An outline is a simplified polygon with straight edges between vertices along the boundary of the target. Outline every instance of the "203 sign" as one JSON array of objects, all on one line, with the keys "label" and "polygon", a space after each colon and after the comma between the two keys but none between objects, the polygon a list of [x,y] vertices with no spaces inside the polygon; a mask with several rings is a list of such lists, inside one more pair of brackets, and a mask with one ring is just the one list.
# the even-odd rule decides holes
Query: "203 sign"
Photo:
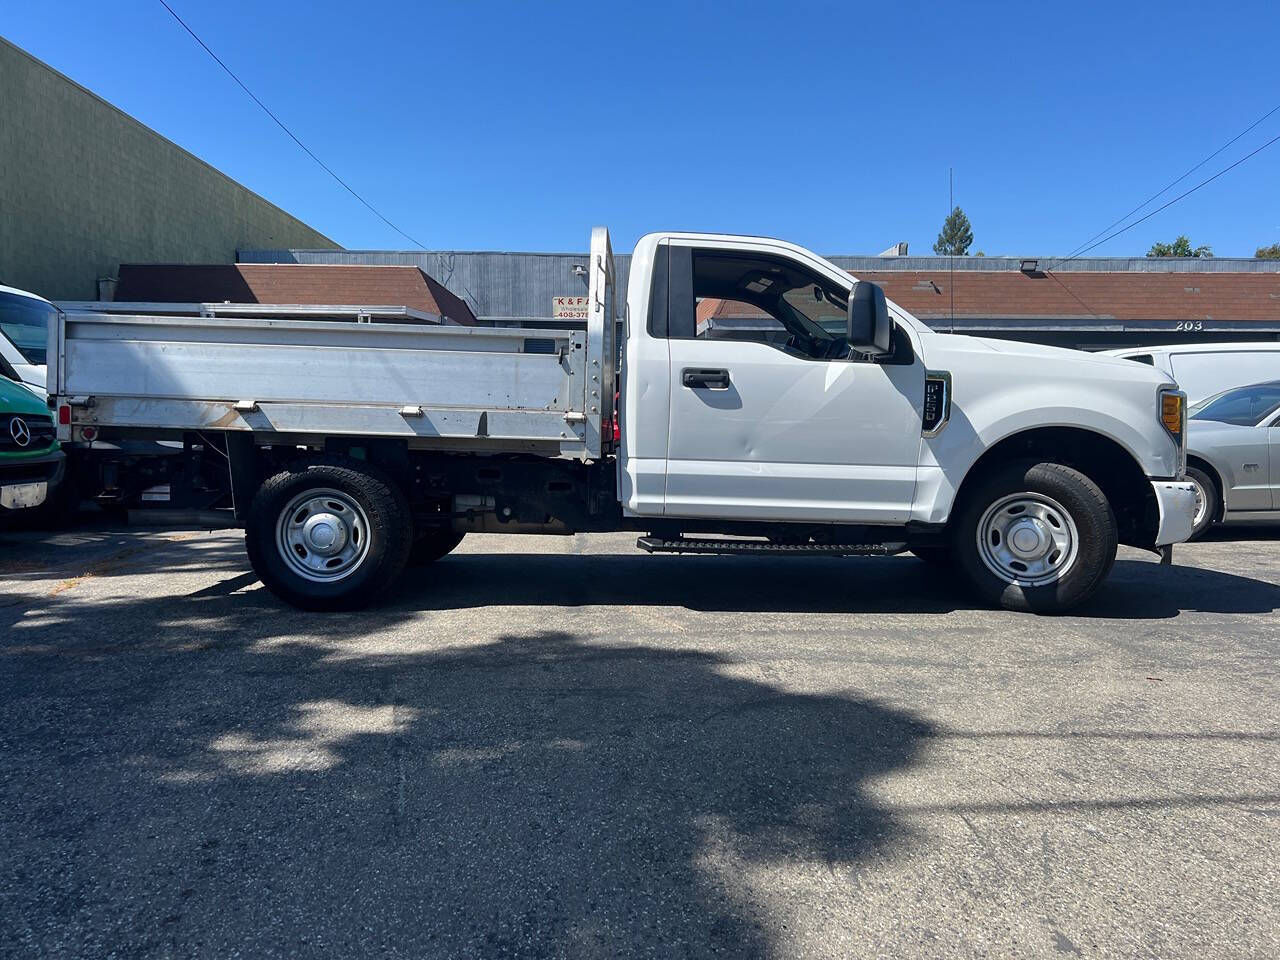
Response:
[{"label": "203 sign", "polygon": [[1199,320],[1177,321],[1174,328],[1176,332],[1200,332],[1204,330],[1204,322]]}]

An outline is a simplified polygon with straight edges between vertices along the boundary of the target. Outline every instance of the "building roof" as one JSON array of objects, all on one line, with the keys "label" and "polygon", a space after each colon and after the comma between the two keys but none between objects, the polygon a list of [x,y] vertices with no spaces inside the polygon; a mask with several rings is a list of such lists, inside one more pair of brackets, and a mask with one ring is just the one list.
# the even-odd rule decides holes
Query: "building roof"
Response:
[{"label": "building roof", "polygon": [[115,298],[121,301],[161,303],[247,303],[329,305],[399,305],[447,318],[459,324],[474,325],[478,320],[466,303],[417,266],[395,265],[223,264],[121,264]]},{"label": "building roof", "polygon": [[[863,270],[857,277],[880,285],[888,298],[932,326],[945,325],[954,314],[957,321],[1004,321],[1013,327],[1024,321],[1039,328],[1054,321],[1082,324],[1121,324],[1129,328],[1157,321],[1212,321],[1214,325],[1263,323],[1280,326],[1280,273],[1095,273],[1083,272],[1030,274],[1013,271],[958,271],[953,277],[944,271]],[[704,301],[699,306],[698,319],[747,315],[753,308],[729,301]]]},{"label": "building roof", "polygon": [[[1184,286],[1201,287],[1198,314],[1229,317],[1237,315],[1213,302],[1218,281],[1233,285],[1238,277],[1249,285],[1280,280],[1280,260],[1216,258],[1026,258],[1052,272],[1032,279],[1021,274],[1022,257],[955,257],[953,265],[959,295],[972,280],[971,294],[984,290],[1031,297],[1026,308],[1016,300],[991,300],[974,307],[976,313],[999,317],[1031,316],[1029,320],[1007,320],[986,324],[957,317],[956,330],[1047,332],[1055,319],[1059,330],[1107,328],[1111,335],[1140,328],[1173,332],[1176,319],[1161,316],[1159,324],[1113,318],[1135,314],[1133,307],[1119,313],[1108,296],[1147,298],[1143,282],[1152,277],[1171,296],[1143,301],[1150,305],[1174,303],[1183,319],[1198,308],[1191,295],[1179,294]],[[420,266],[460,296],[482,320],[517,323],[552,319],[554,297],[586,294],[588,285],[580,274],[590,258],[585,254],[395,251],[253,250],[241,247],[237,256],[242,263],[269,262],[317,264],[401,263]],[[886,256],[828,256],[835,265],[870,280],[897,274],[908,278],[907,290],[921,277],[934,279],[945,292],[952,266],[946,257]],[[936,326],[949,320],[949,295],[946,315],[937,313],[937,298],[911,295],[892,283],[889,295]],[[1252,320],[1232,321],[1250,329],[1267,324],[1280,334],[1280,313],[1265,314],[1267,304],[1255,298]],[[615,254],[620,305],[628,289],[630,254]],[[1059,288],[1064,301],[1061,309],[1048,307],[1046,288],[1059,286],[1053,277],[1060,279],[1087,307]],[[1115,286],[1097,287],[1099,275],[1116,279]],[[1213,330],[1224,330],[1222,323],[1214,322]]]}]

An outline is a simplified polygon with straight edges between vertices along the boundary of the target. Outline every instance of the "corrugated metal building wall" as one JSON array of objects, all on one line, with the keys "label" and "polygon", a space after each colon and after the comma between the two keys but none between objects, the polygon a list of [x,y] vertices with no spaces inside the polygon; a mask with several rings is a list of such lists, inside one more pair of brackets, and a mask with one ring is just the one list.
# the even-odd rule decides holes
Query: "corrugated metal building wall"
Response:
[{"label": "corrugated metal building wall", "polygon": [[[490,321],[515,320],[544,320],[552,318],[552,297],[584,295],[587,289],[586,276],[575,276],[574,265],[586,267],[588,254],[557,254],[493,252],[270,250],[240,250],[239,257],[241,263],[409,264],[418,266],[464,300],[479,318]],[[625,290],[630,260],[630,255],[615,256],[619,277],[619,290]]]}]

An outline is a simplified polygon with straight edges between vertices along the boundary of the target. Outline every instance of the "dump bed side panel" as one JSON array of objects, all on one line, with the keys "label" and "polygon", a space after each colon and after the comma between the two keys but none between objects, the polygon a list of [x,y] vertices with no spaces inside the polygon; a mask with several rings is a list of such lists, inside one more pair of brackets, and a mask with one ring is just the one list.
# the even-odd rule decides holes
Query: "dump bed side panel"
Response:
[{"label": "dump bed side panel", "polygon": [[319,322],[72,314],[59,323],[55,384],[60,401],[71,401],[74,426],[172,430],[221,429],[273,433],[478,438],[487,446],[504,439],[554,442],[566,455],[582,455],[585,418],[582,407],[586,336],[580,331],[513,330]]},{"label": "dump bed side panel", "polygon": [[549,349],[548,341],[556,340],[557,355],[520,352],[526,338],[442,338],[444,342],[410,334],[352,336],[348,329],[327,340],[316,330],[287,331],[287,341],[265,339],[261,333],[283,333],[278,326],[262,330],[241,326],[237,338],[229,330],[146,322],[145,318],[117,317],[104,324],[100,318],[70,320],[66,348],[65,391],[71,394],[187,399],[250,399],[268,401],[364,403],[564,411],[572,409],[573,377],[558,356],[582,350],[570,335],[539,338],[540,348]]},{"label": "dump bed side panel", "polygon": [[609,452],[616,360],[616,276],[607,229],[592,230],[588,330],[580,331],[282,320],[264,318],[76,313],[61,316],[50,332],[49,384],[60,409],[67,407],[71,421],[59,428],[64,439],[81,439],[84,426],[173,433],[198,430],[252,431],[263,443],[278,435],[392,436],[428,442],[446,438],[452,450],[473,440],[477,449],[535,449],[554,455],[594,460]]}]

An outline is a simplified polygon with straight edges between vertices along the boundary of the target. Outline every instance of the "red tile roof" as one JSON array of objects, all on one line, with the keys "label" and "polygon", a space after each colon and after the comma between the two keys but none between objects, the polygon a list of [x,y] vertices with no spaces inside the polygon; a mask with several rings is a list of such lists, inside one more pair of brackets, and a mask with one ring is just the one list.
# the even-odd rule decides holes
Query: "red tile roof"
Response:
[{"label": "red tile roof", "polygon": [[228,264],[217,265],[121,264],[115,298],[120,301],[162,303],[245,303],[404,306],[446,317],[460,324],[473,325],[478,321],[466,303],[416,266],[386,265]]},{"label": "red tile roof", "polygon": [[[1163,320],[1266,321],[1280,324],[1280,273],[1226,273],[1069,272],[1027,275],[1019,272],[966,270],[954,274],[954,309],[956,318],[995,319],[1044,319],[1065,318],[1128,321]],[[880,285],[888,298],[923,320],[945,319],[951,315],[951,278],[946,271],[862,271],[856,276]],[[697,317],[759,315],[758,309],[733,301],[702,301]]]}]

